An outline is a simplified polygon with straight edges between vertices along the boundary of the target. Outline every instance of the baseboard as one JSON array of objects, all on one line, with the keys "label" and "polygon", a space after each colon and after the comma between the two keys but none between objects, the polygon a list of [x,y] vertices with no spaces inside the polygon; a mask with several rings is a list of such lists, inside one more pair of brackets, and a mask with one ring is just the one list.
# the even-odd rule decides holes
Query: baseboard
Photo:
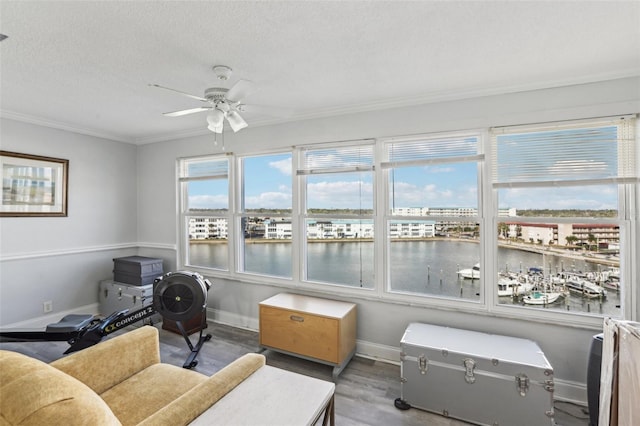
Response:
[{"label": "baseboard", "polygon": [[587,398],[587,388],[586,383],[573,382],[555,378],[554,381],[554,399],[560,401],[572,403],[586,407],[588,405]]},{"label": "baseboard", "polygon": [[370,342],[361,340],[357,340],[356,345],[356,354],[359,356],[384,362],[396,365],[400,365],[400,348]]},{"label": "baseboard", "polygon": [[246,316],[226,311],[222,311],[217,309],[207,308],[207,320],[239,328],[257,332],[259,329],[259,320],[256,318]]},{"label": "baseboard", "polygon": [[81,307],[69,310],[57,312],[26,320],[14,323],[3,325],[3,328],[7,329],[12,328],[43,328],[47,325],[58,321],[68,314],[90,314],[97,315],[99,312],[99,303],[95,303],[87,305]]},{"label": "baseboard", "polygon": [[[363,357],[397,365],[400,365],[400,348],[361,340],[357,340],[356,345],[356,355]],[[586,383],[581,383],[554,378],[554,399],[559,401],[568,402],[583,406],[587,406],[587,396]],[[252,331],[259,331],[259,322],[257,318],[252,318],[234,313],[207,308],[207,317],[208,321],[215,322]]]}]

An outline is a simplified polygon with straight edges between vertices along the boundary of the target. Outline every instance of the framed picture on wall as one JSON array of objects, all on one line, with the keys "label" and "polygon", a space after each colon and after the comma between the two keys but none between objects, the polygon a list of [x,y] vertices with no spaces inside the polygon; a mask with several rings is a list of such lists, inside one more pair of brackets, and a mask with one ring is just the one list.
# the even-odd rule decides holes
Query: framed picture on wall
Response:
[{"label": "framed picture on wall", "polygon": [[2,194],[0,206],[0,217],[59,216],[67,216],[68,164],[69,160],[4,151],[0,151],[0,168],[2,172]]}]

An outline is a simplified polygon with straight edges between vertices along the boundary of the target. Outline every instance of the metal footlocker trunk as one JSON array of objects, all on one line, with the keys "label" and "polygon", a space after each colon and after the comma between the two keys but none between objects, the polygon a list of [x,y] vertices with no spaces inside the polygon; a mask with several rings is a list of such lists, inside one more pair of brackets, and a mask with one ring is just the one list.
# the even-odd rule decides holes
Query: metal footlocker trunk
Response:
[{"label": "metal footlocker trunk", "polygon": [[552,367],[537,344],[529,340],[419,323],[413,323],[408,326],[401,340],[401,401],[411,406],[480,425],[501,426],[531,426],[554,425],[553,396],[554,387]]},{"label": "metal footlocker trunk", "polygon": [[153,302],[153,284],[142,286],[118,282],[111,280],[102,280],[99,286],[99,301],[100,313],[104,316],[108,316],[114,312],[126,309],[130,312],[152,304]]}]

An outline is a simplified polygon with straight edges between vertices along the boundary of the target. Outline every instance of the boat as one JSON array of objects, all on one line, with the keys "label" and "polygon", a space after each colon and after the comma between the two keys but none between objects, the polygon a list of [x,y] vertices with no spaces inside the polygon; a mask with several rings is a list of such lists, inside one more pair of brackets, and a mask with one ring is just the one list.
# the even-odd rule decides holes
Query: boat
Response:
[{"label": "boat", "polygon": [[604,279],[602,285],[607,288],[612,290],[619,291],[620,287],[620,272],[619,268],[611,267],[608,270],[603,272],[602,275]]},{"label": "boat", "polygon": [[606,298],[607,294],[606,290],[602,287],[576,274],[567,274],[564,280],[564,284],[567,289],[572,292],[587,298]]},{"label": "boat", "polygon": [[557,292],[549,292],[533,291],[532,293],[526,296],[522,299],[525,304],[534,305],[546,305],[551,304],[557,301],[562,294],[563,293]]},{"label": "boat", "polygon": [[610,290],[619,291],[620,289],[620,285],[619,281],[612,281],[608,280],[603,283],[603,286]]},{"label": "boat", "polygon": [[480,264],[478,263],[471,268],[463,269],[458,271],[458,275],[462,278],[467,279],[479,279],[480,277]]},{"label": "boat", "polygon": [[498,282],[498,297],[506,297],[521,296],[530,293],[534,286],[533,284],[528,282],[519,280],[516,278],[505,276],[500,276]]},{"label": "boat", "polygon": [[565,281],[565,285],[569,291],[580,294],[585,297],[590,298],[597,298],[599,297],[606,298],[607,293],[605,289],[587,280],[575,277],[571,277]]},{"label": "boat", "polygon": [[606,272],[605,270],[607,280],[612,280],[619,281],[620,277],[620,269],[616,267],[610,267]]}]

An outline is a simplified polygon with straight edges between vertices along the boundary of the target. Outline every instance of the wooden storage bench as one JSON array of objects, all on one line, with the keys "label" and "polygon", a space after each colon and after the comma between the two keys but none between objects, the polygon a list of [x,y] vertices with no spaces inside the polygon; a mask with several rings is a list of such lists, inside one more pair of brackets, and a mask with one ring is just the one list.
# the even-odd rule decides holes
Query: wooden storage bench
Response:
[{"label": "wooden storage bench", "polygon": [[356,304],[287,293],[282,293],[260,302],[259,307],[260,348],[270,349],[334,366],[333,375],[334,381],[353,356],[355,352],[356,334]]}]

